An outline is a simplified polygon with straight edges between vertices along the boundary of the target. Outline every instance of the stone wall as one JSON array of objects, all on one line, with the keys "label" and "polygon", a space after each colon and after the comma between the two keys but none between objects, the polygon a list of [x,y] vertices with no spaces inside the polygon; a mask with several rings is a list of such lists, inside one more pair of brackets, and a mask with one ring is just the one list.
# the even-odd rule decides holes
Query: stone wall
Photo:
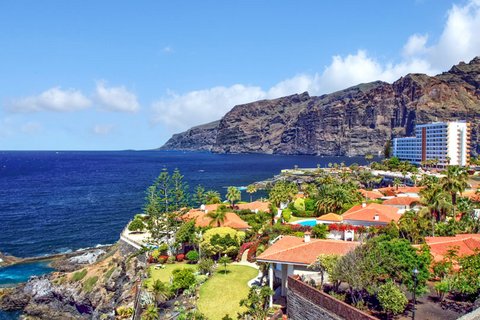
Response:
[{"label": "stone wall", "polygon": [[287,312],[289,319],[298,320],[316,319],[337,320],[376,320],[377,318],[373,317],[337,299],[306,284],[291,276],[288,279],[287,306]]},{"label": "stone wall", "polygon": [[[127,242],[120,238],[118,242],[119,247],[119,251],[122,256],[122,257],[127,258],[131,255],[136,253],[140,250]],[[141,254],[136,257],[140,262],[145,263],[146,263],[146,256],[145,254]]]}]

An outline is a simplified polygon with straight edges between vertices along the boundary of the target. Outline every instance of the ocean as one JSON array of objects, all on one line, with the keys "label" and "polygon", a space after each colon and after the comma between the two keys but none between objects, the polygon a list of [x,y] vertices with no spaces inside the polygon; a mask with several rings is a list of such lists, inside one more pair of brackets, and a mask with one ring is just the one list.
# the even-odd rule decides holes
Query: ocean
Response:
[{"label": "ocean", "polygon": [[[363,157],[353,158],[243,154],[232,155],[190,152],[134,151],[104,152],[0,151],[0,251],[9,254],[21,257],[38,256],[74,250],[104,244],[111,244],[118,240],[119,234],[129,220],[137,213],[142,212],[145,190],[165,167],[172,172],[176,168],[180,169],[190,187],[191,192],[199,183],[206,188],[218,190],[224,196],[228,186],[245,186],[253,182],[271,177],[285,168],[306,167],[326,166],[329,162],[364,163]],[[248,193],[242,192],[243,200],[249,199]]]}]

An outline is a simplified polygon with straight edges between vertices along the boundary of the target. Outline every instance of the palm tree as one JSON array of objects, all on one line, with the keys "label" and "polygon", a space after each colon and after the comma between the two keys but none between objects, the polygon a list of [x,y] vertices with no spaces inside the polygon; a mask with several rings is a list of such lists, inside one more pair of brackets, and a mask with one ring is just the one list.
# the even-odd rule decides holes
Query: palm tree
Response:
[{"label": "palm tree", "polygon": [[393,183],[395,187],[396,190],[398,190],[398,188],[401,184],[401,180],[398,178],[394,178]]},{"label": "palm tree", "polygon": [[142,314],[142,320],[157,320],[159,319],[158,308],[154,305],[152,304],[147,307],[147,308]]},{"label": "palm tree", "polygon": [[246,192],[250,194],[250,202],[252,202],[252,194],[256,192],[257,190],[255,185],[252,184],[247,186]]},{"label": "palm tree", "polygon": [[468,180],[468,175],[467,171],[463,168],[459,166],[449,166],[446,172],[446,176],[441,179],[440,182],[444,190],[451,194],[451,201],[453,205],[456,205],[457,193],[463,194],[462,193],[468,186],[467,182]]},{"label": "palm tree", "polygon": [[222,263],[224,267],[224,274],[227,274],[227,269],[226,271],[227,264],[230,264],[231,262],[230,256],[229,258],[225,253],[225,255],[221,257],[218,261],[221,265]]},{"label": "palm tree", "polygon": [[169,288],[165,283],[160,281],[161,280],[157,280],[153,283],[152,287],[152,291],[155,296],[155,299],[158,304],[167,301],[170,293],[170,289]]},{"label": "palm tree", "polygon": [[231,187],[228,187],[226,197],[230,202],[231,204],[232,209],[234,206],[235,201],[241,200],[241,191],[237,188],[233,186],[229,186]]},{"label": "palm tree", "polygon": [[217,227],[221,227],[221,225],[225,222],[227,211],[219,209],[218,210],[212,211],[208,213],[207,214],[208,217],[211,218],[210,225],[216,225]]},{"label": "palm tree", "polygon": [[206,192],[204,196],[206,201],[206,204],[217,204],[221,202],[221,196],[219,192],[212,190],[210,190]]},{"label": "palm tree", "polygon": [[[295,195],[298,191],[297,185],[283,181],[278,181],[269,192],[269,199],[274,207],[279,208],[281,203],[285,203],[291,200]],[[274,224],[275,212],[271,210],[272,225]]]},{"label": "palm tree", "polygon": [[453,206],[450,201],[450,195],[446,192],[442,186],[438,185],[433,185],[421,191],[422,201],[430,210],[432,217],[436,217],[438,221],[444,221],[446,218],[447,212],[451,210]]}]

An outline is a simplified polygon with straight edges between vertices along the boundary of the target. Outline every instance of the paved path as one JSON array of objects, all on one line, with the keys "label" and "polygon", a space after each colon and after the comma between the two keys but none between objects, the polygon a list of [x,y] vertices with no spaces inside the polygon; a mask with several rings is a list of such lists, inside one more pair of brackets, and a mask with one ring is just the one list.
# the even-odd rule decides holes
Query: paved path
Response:
[{"label": "paved path", "polygon": [[248,286],[251,287],[255,284],[258,285],[260,280],[262,276],[262,272],[259,269],[259,266],[255,263],[248,262],[247,259],[249,249],[247,249],[242,255],[241,261],[237,262],[235,262],[232,264],[248,266],[256,269],[260,271],[258,273],[257,277],[254,278],[248,282]]}]

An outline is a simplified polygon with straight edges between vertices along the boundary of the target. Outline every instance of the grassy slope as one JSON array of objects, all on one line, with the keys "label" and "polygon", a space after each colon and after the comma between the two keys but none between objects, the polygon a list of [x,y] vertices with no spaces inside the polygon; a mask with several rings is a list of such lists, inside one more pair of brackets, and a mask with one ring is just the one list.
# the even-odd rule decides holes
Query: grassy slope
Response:
[{"label": "grassy slope", "polygon": [[196,265],[192,265],[184,263],[177,263],[173,264],[164,264],[165,268],[163,269],[156,269],[152,266],[153,267],[150,267],[151,276],[150,278],[146,280],[149,284],[149,285],[153,283],[155,280],[159,280],[163,282],[170,283],[170,278],[172,274],[173,270],[177,269],[190,268],[196,271],[197,267]]},{"label": "grassy slope", "polygon": [[200,287],[200,297],[198,301],[198,307],[200,311],[206,315],[208,319],[214,320],[219,319],[228,314],[235,319],[237,313],[241,310],[239,306],[240,301],[248,296],[249,288],[247,282],[258,275],[258,270],[247,266],[231,265],[227,267],[228,273],[223,275],[223,267],[219,267],[213,276],[204,284]]}]

